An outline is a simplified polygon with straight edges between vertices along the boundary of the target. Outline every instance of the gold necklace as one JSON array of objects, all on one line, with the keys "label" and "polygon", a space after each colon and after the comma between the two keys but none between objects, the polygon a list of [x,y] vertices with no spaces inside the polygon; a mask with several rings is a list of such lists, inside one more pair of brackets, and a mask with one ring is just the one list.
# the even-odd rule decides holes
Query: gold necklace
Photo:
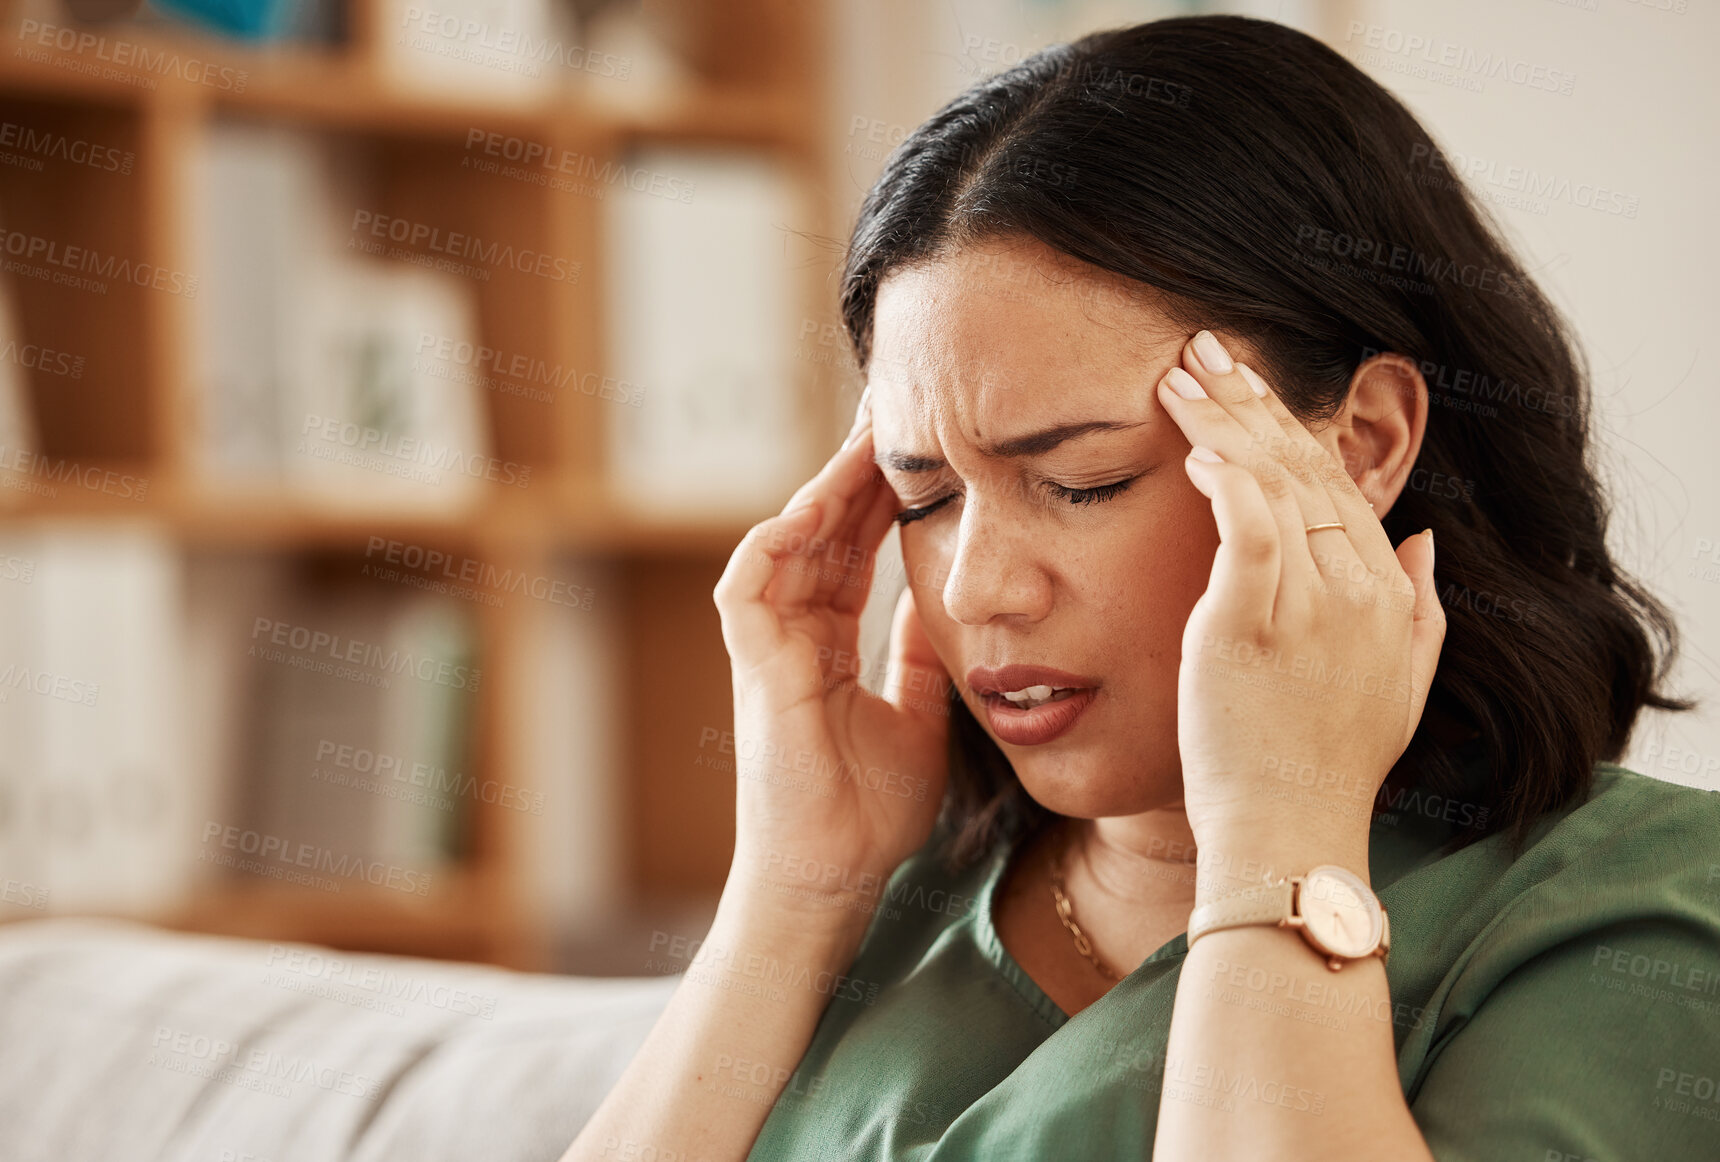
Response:
[{"label": "gold necklace", "polygon": [[1069,838],[1067,833],[1063,841],[1050,857],[1049,872],[1051,889],[1060,921],[1071,934],[1076,948],[1095,968],[1102,976],[1111,981],[1118,981],[1122,978],[1097,956],[1090,941],[1074,918],[1072,902],[1064,890],[1061,864],[1063,851],[1068,846]]}]

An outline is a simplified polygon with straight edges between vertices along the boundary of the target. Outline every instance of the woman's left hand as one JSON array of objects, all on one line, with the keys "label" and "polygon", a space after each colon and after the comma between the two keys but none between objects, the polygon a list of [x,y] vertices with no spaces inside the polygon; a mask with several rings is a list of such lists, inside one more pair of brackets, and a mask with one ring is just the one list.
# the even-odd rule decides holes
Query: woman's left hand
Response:
[{"label": "woman's left hand", "polygon": [[[1252,369],[1234,361],[1205,330],[1184,346],[1181,365],[1161,379],[1158,399],[1192,444],[1218,454],[1216,462],[1191,451],[1185,467],[1194,486],[1211,500],[1221,541],[1207,589],[1193,608],[1183,636],[1178,692],[1178,733],[1188,817],[1200,851],[1203,882],[1238,887],[1307,871],[1306,862],[1337,862],[1367,879],[1367,836],[1373,799],[1419,723],[1444,639],[1445,619],[1434,588],[1431,534],[1409,537],[1396,549],[1344,465],[1313,437]],[[1306,531],[1336,521],[1345,527]]]}]

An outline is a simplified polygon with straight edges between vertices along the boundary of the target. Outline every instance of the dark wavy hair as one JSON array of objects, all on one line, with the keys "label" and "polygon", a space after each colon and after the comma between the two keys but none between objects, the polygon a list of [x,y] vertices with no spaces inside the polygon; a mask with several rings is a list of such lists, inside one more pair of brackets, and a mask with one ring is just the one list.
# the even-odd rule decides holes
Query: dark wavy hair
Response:
[{"label": "dark wavy hair", "polygon": [[[1186,17],[1101,32],[1041,51],[958,95],[897,146],[863,203],[848,248],[841,286],[842,317],[861,369],[868,367],[876,294],[887,274],[983,240],[1031,237],[1071,257],[1155,289],[1178,324],[1226,329],[1250,341],[1288,408],[1306,423],[1330,419],[1343,405],[1353,373],[1369,355],[1392,351],[1416,360],[1429,387],[1429,421],[1410,484],[1382,519],[1393,542],[1432,526],[1448,632],[1422,721],[1375,803],[1377,810],[1412,788],[1463,795],[1468,808],[1453,847],[1505,829],[1519,845],[1537,817],[1587,796],[1597,761],[1617,761],[1643,706],[1688,711],[1695,703],[1659,693],[1677,649],[1676,627],[1663,605],[1617,567],[1606,548],[1607,506],[1595,469],[1587,372],[1558,313],[1526,274],[1422,127],[1386,90],[1318,40],[1276,23],[1237,17]],[[1029,798],[1007,760],[957,696],[952,699],[951,775],[941,818],[949,863],[969,864],[1002,836],[1029,833],[1058,818]],[[1465,748],[1484,766],[1477,782],[1455,755]]]}]

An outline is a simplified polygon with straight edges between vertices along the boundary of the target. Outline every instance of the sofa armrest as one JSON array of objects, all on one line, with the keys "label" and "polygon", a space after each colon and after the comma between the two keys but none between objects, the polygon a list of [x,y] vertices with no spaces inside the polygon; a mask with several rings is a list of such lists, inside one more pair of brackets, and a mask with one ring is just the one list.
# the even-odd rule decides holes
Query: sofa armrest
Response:
[{"label": "sofa armrest", "polygon": [[643,1041],[677,983],[676,977],[619,979],[560,977],[400,957],[343,953],[315,947],[171,933],[119,920],[45,919],[0,926],[0,1127],[0,1161],[159,1160],[196,1162],[466,1162],[552,1162],[589,1118]]}]

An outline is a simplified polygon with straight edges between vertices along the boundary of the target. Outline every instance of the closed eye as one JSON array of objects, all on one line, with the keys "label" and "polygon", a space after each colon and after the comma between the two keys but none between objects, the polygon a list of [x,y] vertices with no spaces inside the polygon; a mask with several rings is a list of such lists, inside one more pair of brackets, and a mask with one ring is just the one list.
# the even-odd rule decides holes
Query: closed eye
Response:
[{"label": "closed eye", "polygon": [[1086,504],[1099,503],[1111,499],[1125,491],[1137,478],[1129,478],[1115,483],[1083,489],[1069,488],[1048,480],[1045,485],[1053,497],[1066,500],[1072,504]]},{"label": "closed eye", "polygon": [[906,508],[897,513],[894,519],[897,525],[905,525],[924,518],[945,505],[955,497],[953,493],[922,506]]},{"label": "closed eye", "polygon": [[[1088,488],[1071,488],[1049,481],[1043,483],[1052,496],[1076,505],[1100,503],[1110,500],[1128,489],[1139,476],[1112,483]],[[955,498],[957,494],[952,493],[924,505],[906,508],[897,513],[894,519],[897,525],[905,525],[925,518],[938,510]]]}]

